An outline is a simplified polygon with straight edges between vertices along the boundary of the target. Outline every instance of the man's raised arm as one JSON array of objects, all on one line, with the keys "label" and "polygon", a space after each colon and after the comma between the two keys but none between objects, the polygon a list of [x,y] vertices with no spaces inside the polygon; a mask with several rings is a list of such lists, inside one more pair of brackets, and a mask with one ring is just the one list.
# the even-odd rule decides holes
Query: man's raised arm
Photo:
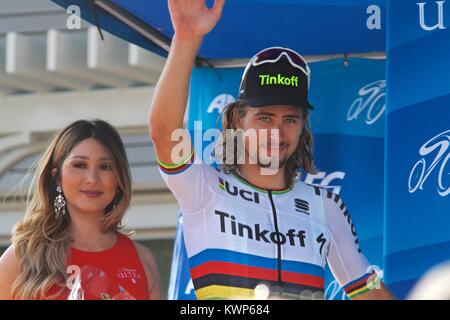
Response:
[{"label": "man's raised arm", "polygon": [[197,52],[204,36],[212,30],[220,18],[225,0],[214,0],[214,6],[210,9],[205,4],[205,0],[169,0],[168,4],[172,23],[175,31],[168,57],[162,73],[155,90],[148,120],[150,135],[152,139],[158,160],[167,163],[173,163],[171,156],[171,150],[179,141],[170,141],[173,131],[183,127],[183,121],[188,97],[190,76]]}]

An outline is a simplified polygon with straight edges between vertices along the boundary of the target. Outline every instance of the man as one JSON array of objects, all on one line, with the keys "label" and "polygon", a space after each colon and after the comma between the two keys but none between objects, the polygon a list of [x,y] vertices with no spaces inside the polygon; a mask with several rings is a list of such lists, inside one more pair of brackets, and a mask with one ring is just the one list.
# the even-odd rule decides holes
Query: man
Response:
[{"label": "man", "polygon": [[[212,30],[221,16],[224,0],[216,0],[212,8],[205,7],[204,0],[168,0],[169,10],[175,32],[167,61],[155,91],[149,117],[150,132],[160,165],[162,176],[177,199],[183,214],[183,230],[189,259],[190,271],[197,297],[201,299],[218,298],[255,298],[255,288],[268,287],[271,297],[276,295],[286,298],[323,298],[324,266],[328,263],[334,275],[351,298],[368,299],[387,299],[392,297],[375,273],[370,272],[368,263],[359,250],[356,232],[345,205],[338,195],[324,189],[308,185],[295,178],[300,170],[314,172],[311,147],[311,135],[307,124],[309,112],[312,108],[307,99],[309,83],[309,68],[301,56],[290,49],[276,47],[263,50],[251,59],[244,73],[237,102],[227,106],[223,116],[223,129],[240,129],[245,133],[252,130],[259,132],[268,131],[256,136],[256,151],[247,146],[251,136],[246,135],[241,159],[236,151],[232,161],[224,154],[225,164],[220,171],[206,164],[193,164],[193,152],[181,162],[174,161],[174,147],[179,143],[171,139],[173,131],[183,127],[183,121],[188,94],[190,72],[203,37]],[[234,143],[238,138],[222,140],[224,144]]]}]

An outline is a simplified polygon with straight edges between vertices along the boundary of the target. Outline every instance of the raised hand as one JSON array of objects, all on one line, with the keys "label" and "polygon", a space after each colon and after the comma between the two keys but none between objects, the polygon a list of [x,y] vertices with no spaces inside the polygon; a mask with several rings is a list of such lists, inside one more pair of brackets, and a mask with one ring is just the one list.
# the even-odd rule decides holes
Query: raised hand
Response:
[{"label": "raised hand", "polygon": [[212,30],[217,23],[221,16],[223,5],[224,7],[225,0],[215,0],[212,9],[208,8],[205,4],[205,0],[168,0],[168,4],[172,23],[177,37],[182,38],[201,38]]},{"label": "raised hand", "polygon": [[172,158],[172,152],[178,141],[172,141],[171,137],[175,130],[183,128],[183,121],[188,99],[190,76],[195,59],[203,38],[208,33],[214,28],[221,16],[225,0],[215,0],[211,9],[205,5],[205,0],[168,0],[170,15],[175,32],[165,66],[156,86],[149,112],[149,131],[159,161],[172,164],[176,163]]}]

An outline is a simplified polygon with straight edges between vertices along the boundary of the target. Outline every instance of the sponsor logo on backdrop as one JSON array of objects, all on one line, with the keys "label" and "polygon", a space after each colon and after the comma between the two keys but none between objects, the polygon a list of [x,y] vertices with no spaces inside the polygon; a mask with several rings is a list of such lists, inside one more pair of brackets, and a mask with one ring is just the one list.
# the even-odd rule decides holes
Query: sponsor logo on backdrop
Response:
[{"label": "sponsor logo on backdrop", "polygon": [[343,180],[346,174],[345,172],[340,171],[336,171],[328,174],[325,172],[319,172],[316,174],[307,174],[304,180],[304,182],[312,185],[320,186],[318,187],[323,187],[335,193],[335,194],[339,194],[341,190],[341,186],[337,185],[333,185],[332,182],[333,181],[337,179]]},{"label": "sponsor logo on backdrop", "polygon": [[192,279],[190,278],[189,277],[189,281],[185,289],[184,294],[187,295],[195,294],[193,283]]},{"label": "sponsor logo on backdrop", "polygon": [[219,114],[221,114],[223,110],[227,105],[236,101],[236,100],[233,95],[226,93],[222,93],[215,97],[212,101],[208,107],[207,112],[208,113],[213,113],[216,109]]},{"label": "sponsor logo on backdrop", "polygon": [[364,110],[365,112],[365,122],[367,125],[371,125],[381,118],[384,113],[385,109],[385,94],[386,80],[380,80],[368,84],[361,88],[358,92],[359,96],[350,106],[347,115],[347,121],[352,121],[357,119]]},{"label": "sponsor logo on backdrop", "polygon": [[416,3],[419,7],[419,20],[420,26],[423,30],[428,31],[432,31],[436,29],[446,29],[445,25],[444,24],[444,12],[443,10],[445,1],[436,1],[437,9],[437,15],[438,21],[434,26],[430,26],[426,24],[425,17],[425,7],[428,3],[424,2]]},{"label": "sponsor logo on backdrop", "polygon": [[432,172],[437,172],[437,191],[439,195],[443,197],[450,194],[450,129],[435,136],[427,141],[420,147],[419,152],[420,156],[422,156],[414,165],[411,170],[408,181],[408,192],[413,193],[419,190],[423,190],[424,183],[427,181]]},{"label": "sponsor logo on backdrop", "polygon": [[326,299],[331,300],[346,300],[348,299],[346,293],[336,280],[332,280],[325,289],[325,295]]}]

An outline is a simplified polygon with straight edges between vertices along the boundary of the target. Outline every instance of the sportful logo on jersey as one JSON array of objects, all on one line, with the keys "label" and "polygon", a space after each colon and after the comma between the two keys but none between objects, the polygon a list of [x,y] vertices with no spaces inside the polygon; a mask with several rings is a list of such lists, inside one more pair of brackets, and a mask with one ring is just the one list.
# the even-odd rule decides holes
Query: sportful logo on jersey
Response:
[{"label": "sportful logo on jersey", "polygon": [[[423,185],[435,168],[438,170],[437,174],[437,190],[439,195],[443,197],[450,195],[450,184],[447,177],[450,176],[450,130],[440,133],[427,141],[419,148],[419,153],[422,157],[413,166],[408,179],[408,190],[411,194],[419,190],[423,190]],[[447,178],[447,186],[443,181]],[[434,159],[430,155],[434,153],[435,154]]]},{"label": "sportful logo on jersey", "polygon": [[296,209],[295,209],[296,211],[301,212],[307,215],[309,215],[309,202],[301,199],[296,199],[298,198],[294,199],[294,204]]},{"label": "sportful logo on jersey", "polygon": [[287,243],[291,246],[297,246],[298,243],[301,247],[305,247],[306,231],[302,230],[289,229],[287,233],[275,232],[270,230],[262,229],[260,224],[253,224],[253,226],[247,225],[242,223],[236,222],[236,217],[227,213],[215,209],[214,213],[219,216],[220,222],[220,228],[221,232],[226,234],[231,232],[233,235],[257,241],[262,241],[268,243],[283,245]]},{"label": "sportful logo on jersey", "polygon": [[297,87],[299,86],[298,81],[299,81],[299,77],[297,76],[293,76],[287,77],[280,74],[275,75],[261,74],[260,76],[259,74],[260,84],[261,86],[274,85],[288,86]]},{"label": "sportful logo on jersey", "polygon": [[231,186],[229,182],[219,177],[219,188],[225,191],[229,194],[233,196],[239,196],[243,199],[250,202],[260,203],[259,196],[260,195],[256,192],[240,189],[236,186]]},{"label": "sportful logo on jersey", "polygon": [[217,95],[211,102],[208,107],[207,112],[208,113],[213,113],[216,109],[218,114],[221,114],[224,109],[227,105],[236,101],[236,100],[233,95],[227,93],[224,93]]}]

